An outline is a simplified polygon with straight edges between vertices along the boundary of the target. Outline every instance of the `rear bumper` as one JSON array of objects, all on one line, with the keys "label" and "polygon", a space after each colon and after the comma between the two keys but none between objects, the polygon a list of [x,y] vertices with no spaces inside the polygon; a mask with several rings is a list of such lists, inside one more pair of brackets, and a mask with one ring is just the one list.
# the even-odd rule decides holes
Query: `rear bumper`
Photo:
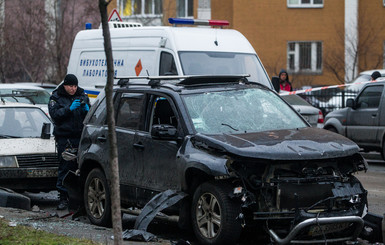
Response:
[{"label": "rear bumper", "polygon": [[[333,217],[315,218],[311,218],[303,221],[298,224],[283,238],[279,237],[274,230],[268,228],[268,231],[273,240],[278,244],[299,243],[305,244],[309,244],[329,242],[337,242],[342,241],[353,240],[357,238],[361,231],[364,225],[363,219],[357,216],[344,216],[342,217]],[[312,240],[296,240],[296,236],[300,233],[311,227],[318,226],[322,230],[322,225],[342,224],[349,223],[355,225],[354,231],[348,236],[341,237],[335,238],[328,238],[324,235],[324,239]]]}]

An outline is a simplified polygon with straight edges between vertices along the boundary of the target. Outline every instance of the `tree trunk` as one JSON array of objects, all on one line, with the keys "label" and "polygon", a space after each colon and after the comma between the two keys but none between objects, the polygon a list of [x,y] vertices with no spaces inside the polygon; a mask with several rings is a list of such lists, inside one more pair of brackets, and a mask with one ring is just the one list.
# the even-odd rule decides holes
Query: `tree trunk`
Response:
[{"label": "tree trunk", "polygon": [[115,119],[113,107],[113,103],[112,96],[114,72],[112,51],[110,35],[108,24],[107,15],[107,6],[110,1],[103,0],[99,0],[99,6],[101,17],[103,31],[104,41],[104,46],[106,55],[107,63],[107,83],[105,87],[107,111],[108,134],[109,142],[109,161],[111,166],[110,181],[112,212],[112,220],[114,235],[114,244],[122,244],[122,225],[121,214],[120,199],[119,176],[117,142],[115,130]]}]

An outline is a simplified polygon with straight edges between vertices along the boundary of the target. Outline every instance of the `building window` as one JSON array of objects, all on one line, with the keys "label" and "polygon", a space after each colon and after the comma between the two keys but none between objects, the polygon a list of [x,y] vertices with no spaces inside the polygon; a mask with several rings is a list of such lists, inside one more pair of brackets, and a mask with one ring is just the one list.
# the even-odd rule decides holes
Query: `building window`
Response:
[{"label": "building window", "polygon": [[[287,0],[287,6],[290,8],[322,8],[324,4],[324,1],[322,0]],[[385,0],[384,1],[385,3]]]},{"label": "building window", "polygon": [[193,0],[177,0],[177,17],[193,17],[193,8],[194,4]]},{"label": "building window", "polygon": [[119,2],[120,7],[124,8],[123,9],[123,16],[130,16],[134,15],[139,16],[137,15],[144,16],[152,16],[161,15],[162,13],[162,0],[123,0]]},{"label": "building window", "polygon": [[385,0],[383,0],[383,4],[385,7]]},{"label": "building window", "polygon": [[322,42],[288,42],[287,49],[288,58],[287,63],[288,70],[294,73],[322,73]]}]

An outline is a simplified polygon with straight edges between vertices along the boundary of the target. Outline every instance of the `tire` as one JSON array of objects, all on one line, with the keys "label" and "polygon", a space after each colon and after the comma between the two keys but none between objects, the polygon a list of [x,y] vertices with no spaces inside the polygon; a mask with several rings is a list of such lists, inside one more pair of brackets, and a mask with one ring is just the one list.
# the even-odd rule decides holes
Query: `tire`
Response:
[{"label": "tire", "polygon": [[231,186],[223,182],[205,182],[198,187],[195,192],[193,197],[191,210],[193,231],[194,231],[195,235],[201,244],[208,244],[212,245],[221,244],[236,244],[242,231],[240,219],[236,218],[240,215],[240,203],[230,199],[228,195],[232,190]]},{"label": "tire", "polygon": [[327,130],[338,134],[338,132],[334,127],[331,127],[327,128]]},{"label": "tire", "polygon": [[385,140],[384,138],[381,151],[381,155],[384,161],[385,159]]},{"label": "tire", "polygon": [[100,226],[111,227],[112,222],[111,211],[111,207],[110,192],[105,175],[99,168],[94,168],[88,175],[85,183],[84,190],[84,204],[87,215],[91,223]]}]

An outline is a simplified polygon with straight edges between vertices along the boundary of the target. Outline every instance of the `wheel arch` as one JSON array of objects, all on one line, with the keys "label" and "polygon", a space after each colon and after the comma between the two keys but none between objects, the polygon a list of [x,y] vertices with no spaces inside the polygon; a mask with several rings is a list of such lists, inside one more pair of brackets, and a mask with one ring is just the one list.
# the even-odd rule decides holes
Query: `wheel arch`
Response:
[{"label": "wheel arch", "polygon": [[334,128],[337,132],[338,133],[345,136],[345,126],[342,125],[340,121],[335,118],[331,118],[325,123],[324,128],[324,129],[329,130],[332,128]]}]

